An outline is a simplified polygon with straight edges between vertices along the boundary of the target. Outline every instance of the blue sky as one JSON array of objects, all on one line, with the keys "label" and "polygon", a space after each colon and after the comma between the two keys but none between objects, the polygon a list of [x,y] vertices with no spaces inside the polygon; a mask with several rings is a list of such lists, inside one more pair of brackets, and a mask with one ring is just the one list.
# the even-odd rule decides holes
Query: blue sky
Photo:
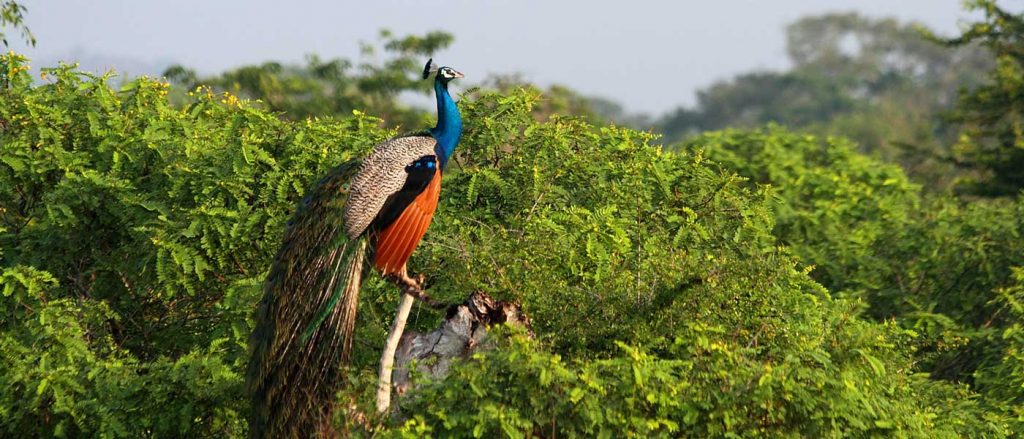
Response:
[{"label": "blue sky", "polygon": [[[778,69],[786,67],[783,30],[785,24],[806,15],[835,11],[857,11],[870,16],[893,16],[905,21],[916,21],[951,35],[968,17],[958,0],[727,0],[712,1],[498,0],[389,0],[347,1],[191,0],[167,1],[127,0],[26,0],[27,22],[39,40],[35,48],[14,47],[36,60],[35,65],[79,58],[133,73],[149,73],[171,63],[180,63],[210,74],[238,65],[273,60],[300,63],[306,54],[315,53],[324,58],[339,57],[358,58],[360,42],[373,42],[382,27],[400,34],[445,30],[456,35],[455,44],[435,58],[466,73],[469,80],[482,80],[490,74],[515,72],[539,84],[563,83],[584,92],[621,101],[629,111],[656,114],[694,101],[694,91],[720,79],[755,69]],[[1007,0],[1000,3],[1013,11],[1024,9],[1024,0]]]}]

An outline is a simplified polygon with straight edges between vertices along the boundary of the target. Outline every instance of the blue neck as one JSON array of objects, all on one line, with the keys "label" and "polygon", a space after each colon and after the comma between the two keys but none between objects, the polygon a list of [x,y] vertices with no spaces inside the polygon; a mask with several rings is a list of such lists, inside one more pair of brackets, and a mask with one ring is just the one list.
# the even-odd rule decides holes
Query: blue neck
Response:
[{"label": "blue neck", "polygon": [[457,107],[450,95],[445,84],[438,77],[434,85],[437,103],[437,112],[438,118],[437,125],[429,131],[437,142],[437,152],[442,170],[446,167],[447,163],[458,143],[462,128],[461,116]]}]

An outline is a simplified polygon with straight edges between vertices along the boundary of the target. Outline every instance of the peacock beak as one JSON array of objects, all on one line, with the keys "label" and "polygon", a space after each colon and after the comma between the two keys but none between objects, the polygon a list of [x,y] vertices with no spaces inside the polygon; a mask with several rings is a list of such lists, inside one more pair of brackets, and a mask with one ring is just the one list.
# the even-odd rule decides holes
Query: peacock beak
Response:
[{"label": "peacock beak", "polygon": [[453,69],[454,77],[455,78],[463,78],[465,77],[464,74],[458,71],[454,71]]}]

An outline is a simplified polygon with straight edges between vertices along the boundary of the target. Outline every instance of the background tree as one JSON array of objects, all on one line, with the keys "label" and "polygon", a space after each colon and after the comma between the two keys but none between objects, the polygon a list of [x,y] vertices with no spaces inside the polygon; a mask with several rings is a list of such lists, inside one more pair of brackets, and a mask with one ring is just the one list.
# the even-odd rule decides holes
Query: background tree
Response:
[{"label": "background tree", "polygon": [[3,29],[9,26],[13,28],[20,33],[23,39],[29,44],[35,46],[36,39],[24,22],[24,13],[27,12],[27,8],[16,1],[10,0],[3,0],[0,4],[0,42],[1,40],[6,48],[9,44]]},{"label": "background tree", "polygon": [[943,115],[955,102],[958,88],[975,84],[991,64],[990,57],[975,44],[953,49],[932,43],[917,25],[901,23],[892,19],[877,19],[850,13],[816,16],[798,20],[787,27],[787,52],[793,67],[786,71],[743,74],[700,91],[695,108],[681,108],[663,117],[656,127],[671,142],[705,131],[730,127],[755,127],[771,122],[824,135],[837,135],[852,138],[863,152],[878,154],[886,160],[901,164],[915,180],[926,183],[929,188],[944,188],[955,176],[949,145],[955,141],[955,132],[944,122]]},{"label": "background tree", "polygon": [[[437,31],[418,36],[397,37],[385,29],[380,35],[380,45],[363,44],[363,54],[368,59],[357,64],[347,59],[324,60],[314,55],[308,56],[304,66],[294,66],[273,62],[237,68],[216,76],[201,78],[192,70],[182,66],[172,66],[163,74],[172,81],[191,91],[203,84],[217,91],[226,91],[242,98],[259,100],[270,110],[290,119],[297,120],[311,117],[346,116],[356,110],[378,115],[390,126],[421,126],[427,112],[403,103],[397,98],[404,92],[428,94],[431,90],[429,81],[421,81],[422,65],[427,57],[452,43],[452,34]],[[373,61],[378,52],[383,52],[384,59]]]},{"label": "background tree", "polygon": [[952,118],[960,127],[960,137],[956,147],[956,164],[977,171],[959,181],[958,189],[966,193],[985,196],[1016,195],[1024,186],[1024,79],[1024,14],[1013,14],[997,6],[993,0],[977,0],[969,3],[971,7],[984,13],[984,20],[974,24],[959,37],[944,42],[951,47],[961,47],[979,43],[993,53],[997,60],[995,68],[990,71],[985,84],[962,95]]}]

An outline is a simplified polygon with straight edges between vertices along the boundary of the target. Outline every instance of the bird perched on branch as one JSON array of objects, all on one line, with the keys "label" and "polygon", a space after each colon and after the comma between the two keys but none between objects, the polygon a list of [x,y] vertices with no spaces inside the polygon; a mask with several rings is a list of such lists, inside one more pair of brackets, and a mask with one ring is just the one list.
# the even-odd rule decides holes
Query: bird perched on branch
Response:
[{"label": "bird perched on branch", "polygon": [[332,436],[330,424],[334,398],[342,383],[341,370],[350,357],[360,287],[370,265],[406,289],[421,291],[422,277],[410,276],[406,264],[431,222],[439,197],[442,172],[456,147],[463,128],[460,113],[447,88],[450,81],[464,76],[450,67],[435,68],[429,60],[422,75],[425,80],[435,71],[434,89],[437,103],[437,126],[422,132],[396,137],[378,144],[364,160],[345,163],[332,170],[305,197],[285,231],[283,243],[272,265],[256,317],[256,327],[251,337],[247,384],[252,406],[250,427],[251,437],[289,437]]}]

